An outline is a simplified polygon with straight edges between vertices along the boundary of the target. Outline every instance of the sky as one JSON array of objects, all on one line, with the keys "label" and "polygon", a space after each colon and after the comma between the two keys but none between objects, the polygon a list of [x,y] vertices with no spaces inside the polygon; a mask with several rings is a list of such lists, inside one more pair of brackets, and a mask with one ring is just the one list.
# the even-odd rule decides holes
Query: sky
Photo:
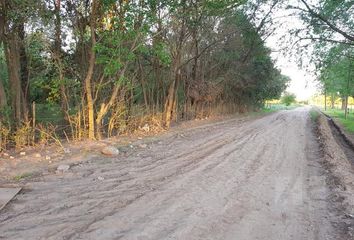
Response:
[{"label": "sky", "polygon": [[283,74],[289,76],[291,79],[291,81],[287,90],[287,91],[295,94],[297,98],[298,101],[303,101],[307,100],[316,93],[318,92],[316,85],[315,77],[314,77],[310,74],[304,70],[298,68],[296,64],[297,63],[291,63],[291,62],[286,65],[282,64],[281,63],[280,67],[278,62],[277,67],[281,70]]},{"label": "sky", "polygon": [[[292,13],[291,10],[280,9],[276,11],[273,15],[282,23],[282,26],[276,29],[274,33],[270,37],[266,39],[266,45],[273,50],[272,57],[276,62],[276,66],[281,70],[282,74],[289,76],[292,79],[287,90],[287,91],[295,94],[298,101],[307,100],[312,96],[318,92],[317,85],[315,78],[312,73],[300,68],[296,62],[298,56],[285,55],[279,52],[280,48],[284,46],[280,41],[281,37],[285,35],[289,36],[288,31],[295,28],[301,27],[302,23],[297,16],[287,16]],[[296,1],[292,0],[291,3]]]}]

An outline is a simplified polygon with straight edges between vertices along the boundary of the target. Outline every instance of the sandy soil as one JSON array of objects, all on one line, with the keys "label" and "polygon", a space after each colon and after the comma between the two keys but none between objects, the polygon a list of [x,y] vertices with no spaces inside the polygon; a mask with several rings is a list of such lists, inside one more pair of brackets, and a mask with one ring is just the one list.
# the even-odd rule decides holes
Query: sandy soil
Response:
[{"label": "sandy soil", "polygon": [[281,240],[294,239],[351,239],[340,225],[343,219],[341,215],[329,199],[334,193],[328,182],[330,171],[324,167],[321,151],[309,115],[309,108],[299,108],[295,110],[279,112],[259,119],[249,120],[235,119],[185,131],[178,134],[168,135],[149,143],[147,148],[128,150],[116,158],[95,157],[86,162],[72,166],[68,172],[61,174],[51,174],[38,177],[27,183],[23,192],[0,213],[0,239],[154,239],[238,239],[277,239]]}]

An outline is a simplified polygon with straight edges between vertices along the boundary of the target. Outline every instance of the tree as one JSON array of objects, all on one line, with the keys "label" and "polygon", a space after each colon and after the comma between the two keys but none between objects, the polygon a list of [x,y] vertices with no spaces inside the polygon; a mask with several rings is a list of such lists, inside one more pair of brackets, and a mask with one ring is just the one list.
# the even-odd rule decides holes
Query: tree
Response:
[{"label": "tree", "polygon": [[345,45],[340,45],[335,47],[330,48],[326,53],[322,53],[323,63],[318,67],[320,70],[320,75],[319,79],[326,93],[332,95],[332,99],[337,93],[342,99],[342,109],[345,110],[345,117],[347,113],[348,96],[354,96],[353,79],[352,75],[353,59],[353,50]]},{"label": "tree", "polygon": [[282,103],[286,105],[287,106],[291,105],[291,104],[296,102],[296,98],[295,94],[287,92],[285,92],[281,99]]},{"label": "tree", "polygon": [[[124,131],[139,118],[144,119],[149,116],[159,119],[167,129],[173,121],[208,116],[214,109],[221,113],[252,110],[261,107],[265,100],[278,97],[286,87],[288,80],[276,68],[271,56],[271,50],[265,47],[264,40],[272,33],[271,16],[279,1],[253,1],[250,7],[246,1],[240,0],[201,1],[189,0],[154,1],[150,0],[128,1],[77,0],[23,1],[0,0],[0,37],[6,61],[1,65],[7,68],[6,73],[0,73],[0,103],[3,109],[9,109],[20,130],[24,120],[31,120],[31,115],[27,111],[29,103],[35,101],[38,106],[51,106],[58,110],[56,115],[65,135],[77,139],[84,138],[97,139]],[[268,7],[260,16],[258,10],[264,3]],[[11,129],[11,134],[15,135],[15,129]]]}]

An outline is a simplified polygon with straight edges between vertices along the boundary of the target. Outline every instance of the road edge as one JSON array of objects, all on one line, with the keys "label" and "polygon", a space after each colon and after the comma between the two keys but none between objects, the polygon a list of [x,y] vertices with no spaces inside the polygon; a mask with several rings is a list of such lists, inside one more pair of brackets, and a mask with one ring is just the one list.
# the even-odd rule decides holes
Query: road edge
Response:
[{"label": "road edge", "polygon": [[352,240],[354,236],[354,167],[351,162],[347,158],[341,146],[339,146],[334,137],[329,123],[329,119],[323,114],[320,113],[316,121],[316,131],[321,149],[323,152],[323,157],[322,164],[327,174],[327,184],[330,188],[331,192],[328,198],[331,205],[335,208],[337,217],[341,222],[337,224],[336,228],[341,230],[345,234],[343,240],[345,239]]},{"label": "road edge", "polygon": [[328,120],[332,125],[333,123],[333,127],[335,127],[343,138],[352,149],[354,150],[354,140],[352,136],[347,133],[347,132],[341,124],[335,119],[322,111],[321,112]]}]

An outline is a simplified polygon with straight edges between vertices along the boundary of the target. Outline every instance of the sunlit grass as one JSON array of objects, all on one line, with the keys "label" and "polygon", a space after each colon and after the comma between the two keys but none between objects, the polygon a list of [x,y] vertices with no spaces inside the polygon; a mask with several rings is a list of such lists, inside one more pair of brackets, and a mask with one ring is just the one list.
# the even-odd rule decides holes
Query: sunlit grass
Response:
[{"label": "sunlit grass", "polygon": [[351,133],[354,133],[354,111],[350,111],[347,117],[347,119],[345,119],[345,115],[344,110],[336,109],[327,109],[326,111],[322,111],[324,112],[328,115],[335,119],[336,119],[342,124],[345,129],[346,130]]},{"label": "sunlit grass", "polygon": [[281,110],[291,110],[301,106],[302,105],[296,104],[292,104],[288,106],[284,105],[286,104],[281,104],[280,103],[276,104],[272,104],[263,108],[262,111],[263,112],[273,112]]},{"label": "sunlit grass", "polygon": [[13,180],[18,181],[22,180],[22,179],[31,177],[33,174],[34,173],[24,173],[13,177]]},{"label": "sunlit grass", "polygon": [[310,112],[310,117],[313,122],[316,122],[319,116],[319,112],[317,110],[313,109],[311,109]]}]

